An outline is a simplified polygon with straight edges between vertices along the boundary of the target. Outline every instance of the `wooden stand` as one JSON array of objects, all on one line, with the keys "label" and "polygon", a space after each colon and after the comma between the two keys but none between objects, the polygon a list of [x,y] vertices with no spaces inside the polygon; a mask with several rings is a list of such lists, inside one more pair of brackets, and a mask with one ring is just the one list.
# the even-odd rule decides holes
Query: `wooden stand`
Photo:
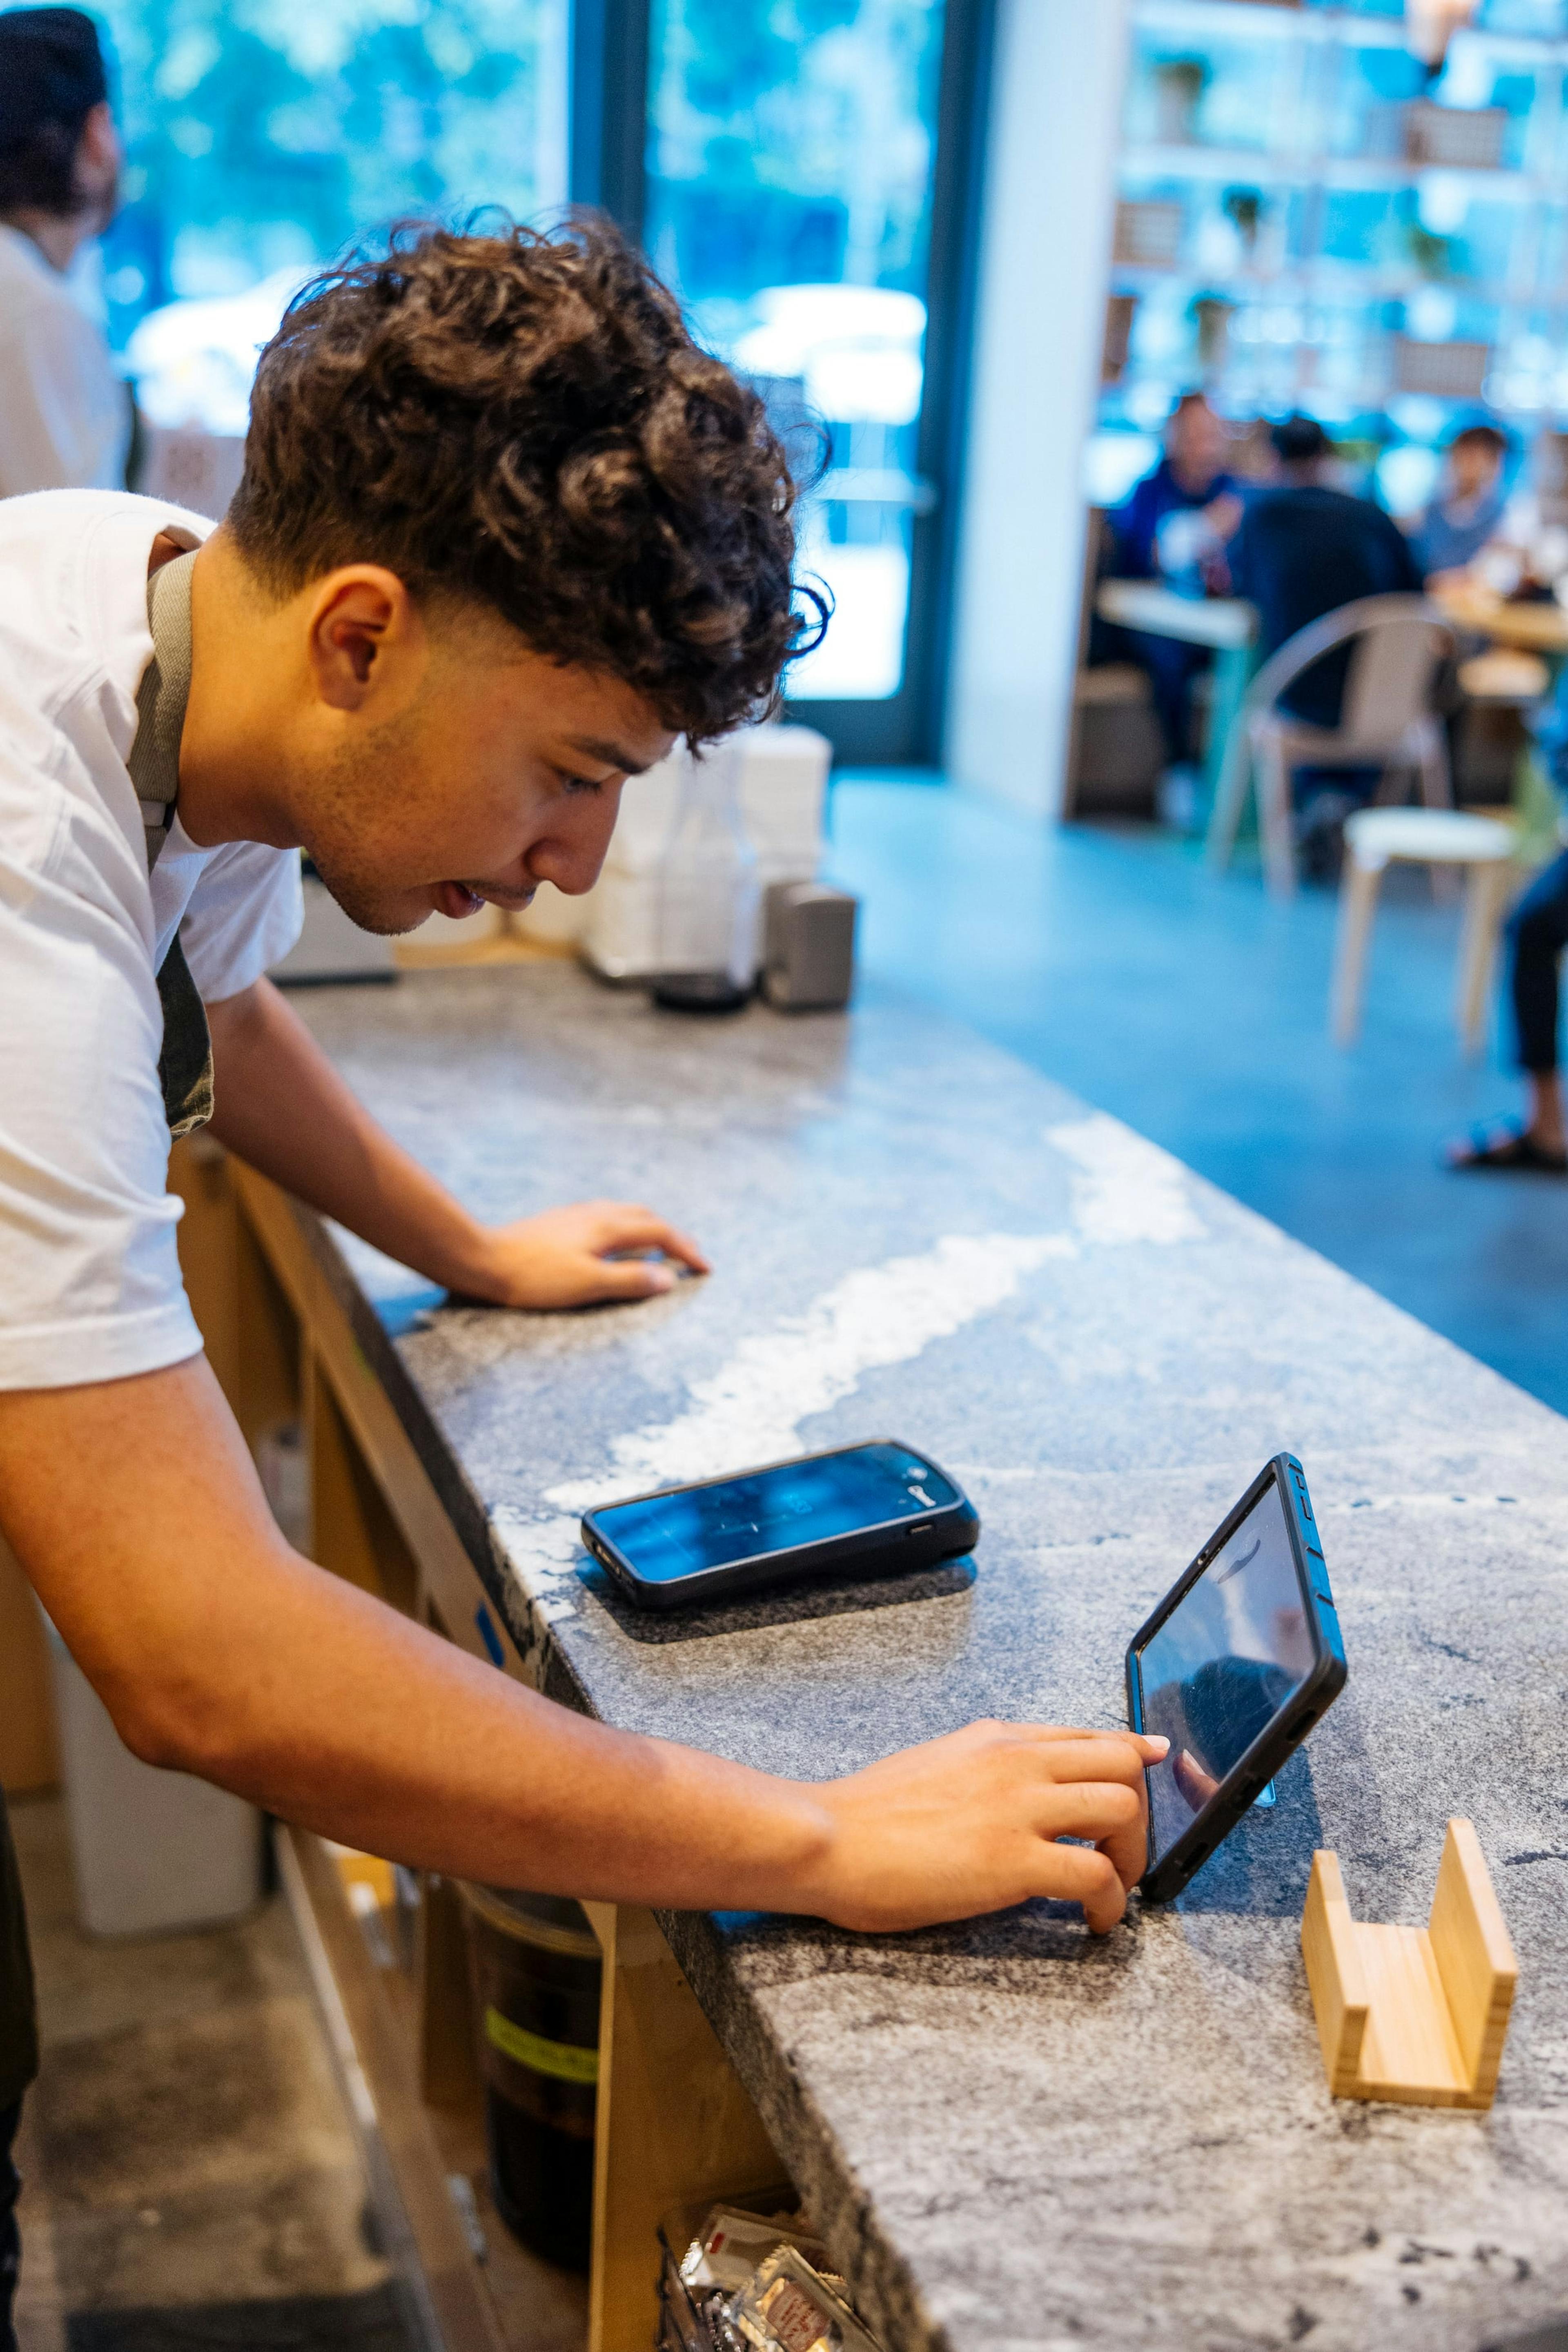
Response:
[{"label": "wooden stand", "polygon": [[1472,1823],[1450,1820],[1427,1928],[1362,1924],[1352,1918],[1336,1853],[1317,1852],[1302,1920],[1302,1946],[1329,2085],[1333,2096],[1472,2109],[1489,2108],[1494,2097],[1517,1975],[1515,1957]]}]

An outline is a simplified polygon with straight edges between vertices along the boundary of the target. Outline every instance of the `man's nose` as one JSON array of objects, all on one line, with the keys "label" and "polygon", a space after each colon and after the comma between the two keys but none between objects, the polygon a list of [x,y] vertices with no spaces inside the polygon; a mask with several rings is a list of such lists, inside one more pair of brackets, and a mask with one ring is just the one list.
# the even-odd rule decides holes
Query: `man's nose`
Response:
[{"label": "man's nose", "polygon": [[560,822],[530,852],[526,862],[534,881],[548,881],[567,895],[578,895],[591,887],[602,866],[618,814],[619,790],[584,799],[572,808],[570,819]]}]

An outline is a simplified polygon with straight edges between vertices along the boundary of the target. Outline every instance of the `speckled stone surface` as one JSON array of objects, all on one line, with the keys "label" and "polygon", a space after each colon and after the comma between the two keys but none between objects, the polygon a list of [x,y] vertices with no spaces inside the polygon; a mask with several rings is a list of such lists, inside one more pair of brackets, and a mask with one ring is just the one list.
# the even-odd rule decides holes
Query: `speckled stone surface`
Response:
[{"label": "speckled stone surface", "polygon": [[[1321,1521],[1351,1664],[1349,1688],[1281,1780],[1278,1808],[1252,1815],[1177,1904],[1091,1940],[1070,1912],[1044,1904],[942,1932],[879,1940],[772,1918],[670,1919],[671,1940],[889,2352],[1076,2352],[1143,2346],[1194,2352],[1310,2344],[1312,2352],[1480,2352],[1568,2310],[1568,1425],[1120,1127],[922,1008],[874,995],[849,1019],[771,1014],[693,1025],[555,965],[417,976],[387,992],[333,991],[295,999],[337,1063],[394,1133],[489,1218],[593,1193],[647,1199],[688,1225],[712,1255],[714,1276],[636,1307],[539,1319],[435,1304],[413,1278],[318,1228],[321,1247],[477,1563],[544,1686],[604,1717],[796,1775],[824,1777],[977,1716],[1121,1722],[1125,1642],[1264,1459],[1284,1445],[1303,1458]],[[571,1533],[584,1501],[875,1433],[909,1438],[962,1478],[984,1521],[973,1572],[760,1606],[694,1625],[644,1627],[612,1601]],[[1331,2103],[1325,2091],[1298,1939],[1312,1848],[1335,1847],[1359,1916],[1424,1920],[1449,1814],[1475,1820],[1523,1971],[1497,2104],[1485,2116]]]}]

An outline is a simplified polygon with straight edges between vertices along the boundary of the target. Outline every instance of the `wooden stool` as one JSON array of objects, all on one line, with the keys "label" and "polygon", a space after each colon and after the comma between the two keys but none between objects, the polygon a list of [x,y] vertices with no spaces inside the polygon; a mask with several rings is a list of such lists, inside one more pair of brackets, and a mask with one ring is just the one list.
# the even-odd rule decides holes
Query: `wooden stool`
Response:
[{"label": "wooden stool", "polygon": [[1345,861],[1341,886],[1339,929],[1331,996],[1331,1026],[1337,1044],[1348,1046],[1357,1034],[1367,949],[1383,872],[1390,862],[1411,862],[1466,871],[1467,882],[1457,991],[1457,1020],[1466,1052],[1474,1055],[1480,1045],[1496,946],[1514,876],[1514,835],[1510,825],[1478,814],[1431,808],[1371,809],[1356,812],[1345,824]]},{"label": "wooden stool", "polygon": [[1516,1959],[1473,1826],[1464,1819],[1450,1820],[1427,1928],[1357,1923],[1350,1913],[1336,1854],[1317,1852],[1301,1925],[1302,1948],[1329,2087],[1333,2096],[1485,2110],[1493,2101],[1517,1978]]}]

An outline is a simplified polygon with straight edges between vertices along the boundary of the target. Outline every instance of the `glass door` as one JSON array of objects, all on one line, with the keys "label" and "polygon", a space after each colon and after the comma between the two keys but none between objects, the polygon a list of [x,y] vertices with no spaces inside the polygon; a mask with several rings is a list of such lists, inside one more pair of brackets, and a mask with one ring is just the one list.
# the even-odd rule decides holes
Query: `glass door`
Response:
[{"label": "glass door", "polygon": [[952,313],[962,279],[962,194],[980,8],[970,0],[652,0],[643,237],[655,267],[679,290],[702,339],[759,384],[781,426],[816,419],[828,434],[826,472],[802,513],[803,573],[826,583],[837,610],[823,645],[793,670],[789,692],[795,714],[830,734],[841,759],[897,763],[936,757],[938,639],[946,530],[944,457],[957,391],[938,380],[927,356],[962,342]]},{"label": "glass door", "polygon": [[472,207],[498,204],[522,218],[547,216],[566,196],[570,0],[419,0],[416,5],[310,5],[291,0],[100,0],[118,65],[127,153],[123,208],[101,242],[102,289],[108,330],[136,383],[142,413],[153,425],[243,436],[257,355],[300,285],[361,238],[374,244],[393,222],[412,216],[460,218]]}]

